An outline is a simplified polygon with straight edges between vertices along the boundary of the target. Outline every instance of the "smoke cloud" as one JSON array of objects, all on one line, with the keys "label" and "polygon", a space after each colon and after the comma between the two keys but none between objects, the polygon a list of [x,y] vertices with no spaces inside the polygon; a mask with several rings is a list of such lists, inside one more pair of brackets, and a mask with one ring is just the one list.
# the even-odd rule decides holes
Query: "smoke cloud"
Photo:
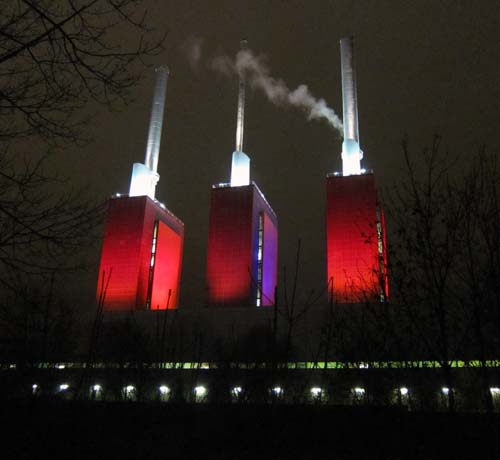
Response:
[{"label": "smoke cloud", "polygon": [[235,60],[227,56],[219,56],[212,61],[212,66],[214,70],[226,75],[230,75],[237,74],[244,77],[247,82],[252,88],[261,90],[271,103],[280,106],[293,106],[302,109],[307,115],[308,120],[317,119],[324,119],[334,128],[343,134],[343,127],[342,122],[333,109],[329,108],[324,98],[316,99],[311,93],[305,84],[301,84],[294,90],[290,90],[287,85],[283,80],[272,77],[263,57],[254,55],[250,49],[243,49],[238,52]]},{"label": "smoke cloud", "polygon": [[202,51],[202,47],[203,43],[201,38],[196,37],[191,37],[181,45],[182,50],[186,55],[188,61],[193,70],[198,70],[201,59]]}]

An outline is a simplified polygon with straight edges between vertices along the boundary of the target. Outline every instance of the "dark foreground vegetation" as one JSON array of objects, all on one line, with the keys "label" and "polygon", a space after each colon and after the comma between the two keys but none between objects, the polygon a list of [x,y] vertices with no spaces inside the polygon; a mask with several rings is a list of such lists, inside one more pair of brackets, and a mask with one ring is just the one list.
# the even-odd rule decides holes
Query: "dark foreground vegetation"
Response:
[{"label": "dark foreground vegetation", "polygon": [[400,408],[283,405],[211,405],[123,403],[99,403],[33,400],[25,403],[7,403],[1,412],[0,421],[4,437],[2,459],[109,459],[182,459],[186,458],[207,459],[468,459],[500,459],[500,416],[496,415],[407,412]]}]

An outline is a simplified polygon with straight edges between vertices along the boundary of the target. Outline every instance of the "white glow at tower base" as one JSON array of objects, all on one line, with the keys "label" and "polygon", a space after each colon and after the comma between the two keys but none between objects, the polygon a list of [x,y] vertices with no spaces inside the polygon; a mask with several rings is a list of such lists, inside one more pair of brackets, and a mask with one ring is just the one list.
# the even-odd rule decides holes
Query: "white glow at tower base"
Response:
[{"label": "white glow at tower base", "polygon": [[235,151],[232,156],[231,179],[230,183],[231,187],[238,186],[244,186],[250,184],[250,158],[244,153],[240,151]]},{"label": "white glow at tower base", "polygon": [[159,174],[150,170],[148,167],[141,163],[134,163],[133,166],[132,174],[129,192],[129,196],[149,196],[151,199],[155,199],[155,189],[159,179]]},{"label": "white glow at tower base", "polygon": [[363,157],[363,153],[360,148],[358,142],[351,139],[345,139],[342,145],[342,152],[343,174],[344,176],[355,175],[359,175],[362,173],[361,168],[361,160]]}]

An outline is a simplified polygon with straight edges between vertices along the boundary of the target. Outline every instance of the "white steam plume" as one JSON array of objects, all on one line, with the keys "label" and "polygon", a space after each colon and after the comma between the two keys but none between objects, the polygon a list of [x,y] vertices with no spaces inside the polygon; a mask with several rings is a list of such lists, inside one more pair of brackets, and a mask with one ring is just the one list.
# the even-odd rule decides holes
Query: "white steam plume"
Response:
[{"label": "white steam plume", "polygon": [[202,52],[202,48],[203,42],[201,38],[192,36],[185,41],[181,46],[181,48],[185,53],[189,63],[193,70],[198,70],[201,58]]},{"label": "white steam plume", "polygon": [[294,91],[290,90],[284,81],[271,76],[269,70],[262,57],[254,55],[250,49],[243,49],[238,52],[235,60],[227,56],[222,56],[215,58],[212,62],[212,67],[223,74],[230,75],[234,73],[244,77],[250,86],[262,90],[268,99],[273,103],[277,105],[288,105],[300,108],[306,112],[309,120],[314,119],[325,119],[334,128],[343,134],[343,126],[341,120],[334,111],[329,107],[324,99],[316,99],[310,92],[307,86],[303,84],[299,85]]}]

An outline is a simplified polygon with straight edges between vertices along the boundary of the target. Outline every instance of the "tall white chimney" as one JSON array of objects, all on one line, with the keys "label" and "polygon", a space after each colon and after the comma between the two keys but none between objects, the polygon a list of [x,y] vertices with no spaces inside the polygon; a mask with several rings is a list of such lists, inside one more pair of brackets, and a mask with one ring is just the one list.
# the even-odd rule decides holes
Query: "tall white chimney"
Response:
[{"label": "tall white chimney", "polygon": [[[231,177],[231,186],[242,186],[250,184],[250,159],[243,151],[244,127],[245,95],[245,83],[244,76],[240,74],[239,81],[238,102],[237,115],[236,138],[236,146],[232,156]],[[240,45],[240,52],[244,52],[247,46],[247,40],[241,40]]]},{"label": "tall white chimney", "polygon": [[361,174],[361,160],[363,157],[363,153],[360,148],[359,143],[358,118],[357,100],[356,77],[353,56],[353,37],[347,37],[340,40],[342,83],[344,140],[342,146],[342,152],[343,174],[344,176]]},{"label": "tall white chimney", "polygon": [[155,191],[156,185],[159,180],[159,175],[157,171],[164,113],[167,84],[169,68],[162,66],[155,69],[157,76],[155,90],[151,113],[147,144],[144,164],[134,162],[131,181],[129,192],[129,196],[141,196],[146,195],[153,199],[155,198]]}]

